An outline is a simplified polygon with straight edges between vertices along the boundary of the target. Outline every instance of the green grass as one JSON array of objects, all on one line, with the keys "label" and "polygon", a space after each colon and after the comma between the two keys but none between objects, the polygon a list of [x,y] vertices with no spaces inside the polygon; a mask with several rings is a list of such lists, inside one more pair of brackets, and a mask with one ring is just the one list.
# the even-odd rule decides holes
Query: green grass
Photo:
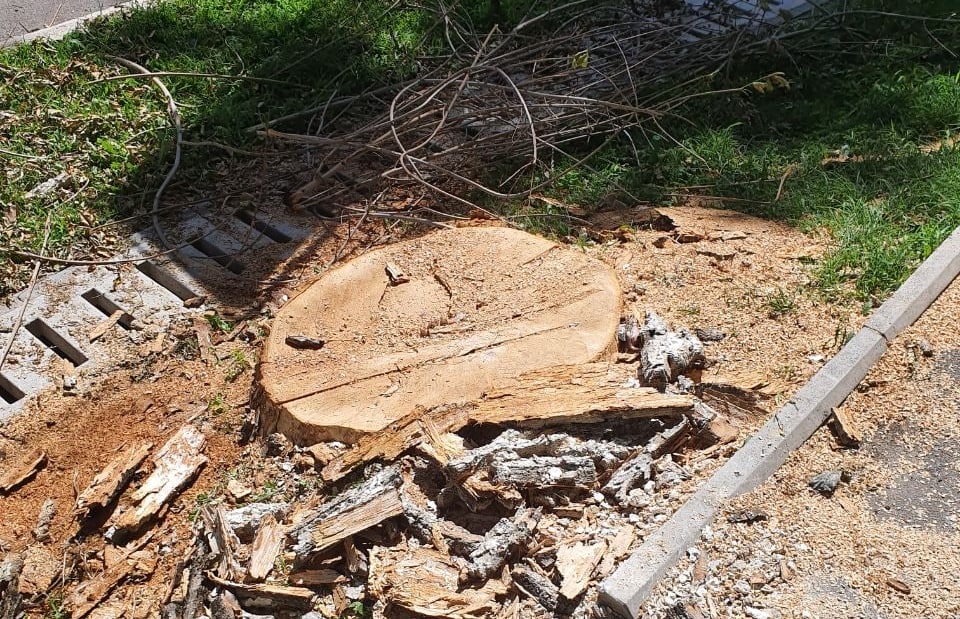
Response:
[{"label": "green grass", "polygon": [[[162,77],[179,104],[187,140],[243,145],[256,138],[245,130],[252,125],[324,103],[333,95],[353,94],[408,77],[417,68],[414,52],[424,52],[429,15],[423,10],[394,5],[384,0],[167,0],[152,7],[132,10],[126,18],[104,20],[59,42],[41,41],[0,52],[0,298],[24,286],[29,275],[28,260],[9,251],[40,252],[48,215],[51,223],[46,255],[62,258],[109,258],[127,233],[144,225],[154,191],[172,163],[173,135],[163,98],[146,79],[101,81],[132,72],[113,58],[122,56],[151,70],[219,74],[236,78]],[[219,150],[188,148],[177,181],[201,184],[224,157]],[[279,126],[284,129],[318,128],[309,115]],[[31,190],[61,174],[63,180],[42,196],[30,195]],[[124,227],[101,226],[131,217]]]},{"label": "green grass", "polygon": [[[580,169],[565,176],[549,191],[551,196],[589,210],[598,196],[622,186],[642,201],[657,203],[684,202],[694,197],[753,214],[786,221],[808,230],[826,230],[838,247],[812,268],[819,290],[831,298],[851,295],[873,305],[891,291],[960,223],[960,149],[951,144],[960,126],[960,45],[960,23],[910,21],[861,15],[849,17],[846,25],[857,40],[832,40],[825,36],[807,51],[792,50],[790,57],[766,57],[732,69],[715,80],[716,89],[749,85],[759,75],[782,72],[786,82],[700,100],[664,123],[666,135],[634,135],[631,142],[643,146],[635,151],[627,140],[605,152],[590,174]],[[864,6],[928,16],[949,15],[951,3],[918,0],[913,2],[866,2]],[[514,207],[515,216],[532,228],[539,222],[522,220],[525,207]],[[541,224],[547,233],[559,232]]]},{"label": "green grass", "polygon": [[[431,52],[438,32],[428,31],[431,15],[412,4],[393,6],[385,0],[171,0],[99,24],[59,42],[41,42],[0,52],[0,212],[0,298],[24,286],[29,275],[29,260],[10,251],[39,252],[46,222],[50,218],[48,255],[75,258],[109,258],[129,231],[143,227],[154,193],[171,161],[173,137],[162,98],[145,79],[101,80],[130,72],[112,57],[132,59],[151,70],[224,74],[234,78],[163,77],[180,105],[187,139],[242,145],[254,139],[245,129],[258,122],[323,104],[333,95],[354,93],[409,77],[418,70],[418,55]],[[635,134],[600,153],[590,167],[559,175],[548,196],[590,210],[620,187],[644,202],[661,203],[707,196],[726,206],[830,233],[838,248],[813,267],[818,285],[827,296],[852,295],[873,304],[895,287],[960,221],[960,151],[949,142],[960,124],[960,25],[852,15],[842,30],[804,41],[784,39],[785,54],[770,53],[720,73],[711,84],[718,89],[747,85],[746,91],[697,99],[662,121],[666,135]],[[517,225],[574,240],[582,238],[579,224],[561,205],[536,202],[502,207]],[[202,186],[222,164],[220,150],[188,148],[177,182]],[[947,15],[955,4],[946,0],[863,0],[860,5],[919,15]],[[479,0],[464,4],[481,32],[490,24],[490,2]],[[304,116],[281,125],[280,129],[317,131],[319,117]],[[504,2],[502,18],[519,19],[523,2]],[[60,174],[63,181],[41,196],[30,191]],[[748,86],[760,76],[778,73],[784,77]],[[924,145],[947,139],[946,146],[928,153]]]}]

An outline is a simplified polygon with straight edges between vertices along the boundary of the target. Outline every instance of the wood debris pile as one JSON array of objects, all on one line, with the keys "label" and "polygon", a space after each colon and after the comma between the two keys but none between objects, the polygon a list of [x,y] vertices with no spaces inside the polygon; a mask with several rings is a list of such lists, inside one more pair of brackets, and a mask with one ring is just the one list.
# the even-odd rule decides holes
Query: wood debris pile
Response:
[{"label": "wood debris pile", "polygon": [[[256,467],[270,478],[271,492],[241,477],[226,482],[224,497],[197,506],[190,549],[179,557],[162,557],[155,524],[206,463],[204,435],[193,425],[184,425],[158,450],[148,443],[128,445],[76,496],[77,538],[106,540],[96,556],[64,565],[41,543],[55,506],[45,504],[34,535],[38,541],[23,553],[9,553],[0,564],[0,618],[17,617],[23,606],[52,590],[59,578],[66,584],[63,605],[74,619],[86,617],[444,617],[469,619],[482,617],[597,616],[596,587],[643,536],[668,518],[683,498],[680,484],[692,476],[692,464],[730,450],[739,431],[706,402],[716,403],[698,373],[705,363],[704,346],[693,332],[671,330],[653,313],[624,320],[619,333],[624,363],[596,364],[531,376],[531,397],[512,390],[484,402],[414,411],[388,428],[351,446],[329,442],[298,449],[279,433],[265,437]],[[594,403],[583,397],[581,377],[596,377],[604,365],[606,383],[618,376],[623,398],[599,390]],[[154,572],[166,574],[163,594],[143,597],[122,590],[150,578]],[[667,399],[668,406],[630,411],[636,393]],[[527,424],[517,412],[496,412],[509,406],[531,407]],[[564,376],[576,387],[566,394],[555,387],[556,376]],[[551,391],[556,394],[557,413],[548,414]],[[470,423],[482,408],[484,424]],[[27,471],[10,474],[18,480],[30,478]],[[146,465],[150,475],[137,474]]]}]

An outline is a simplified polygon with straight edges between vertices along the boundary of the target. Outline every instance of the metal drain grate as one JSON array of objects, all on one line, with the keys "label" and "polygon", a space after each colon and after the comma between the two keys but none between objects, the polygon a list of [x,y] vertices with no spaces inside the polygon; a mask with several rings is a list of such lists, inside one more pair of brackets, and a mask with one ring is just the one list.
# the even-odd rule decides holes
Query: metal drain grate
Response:
[{"label": "metal drain grate", "polygon": [[244,271],[245,265],[235,257],[238,250],[292,244],[312,235],[316,219],[287,214],[265,220],[250,211],[241,211],[228,222],[216,224],[202,216],[192,218],[181,226],[191,233],[204,235],[203,239],[178,251],[175,257],[146,258],[158,254],[158,244],[151,231],[137,233],[131,237],[132,250],[119,258],[145,257],[119,279],[116,271],[105,268],[70,267],[39,280],[24,314],[24,326],[13,335],[13,327],[23,307],[25,292],[15,296],[0,318],[0,337],[15,337],[0,375],[0,422],[16,414],[35,394],[61,381],[65,360],[75,367],[83,377],[92,377],[111,371],[118,362],[115,343],[110,347],[101,340],[90,342],[87,334],[110,315],[122,310],[118,324],[131,344],[136,345],[164,330],[174,321],[200,310],[184,308],[184,301],[212,295],[204,281],[220,282]]}]

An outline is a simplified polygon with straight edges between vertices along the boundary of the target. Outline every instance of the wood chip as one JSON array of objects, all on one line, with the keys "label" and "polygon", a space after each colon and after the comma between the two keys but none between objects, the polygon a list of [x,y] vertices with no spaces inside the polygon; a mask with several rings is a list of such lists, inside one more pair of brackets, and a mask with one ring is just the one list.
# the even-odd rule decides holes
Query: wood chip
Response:
[{"label": "wood chip", "polygon": [[268,514],[263,518],[250,552],[251,553],[247,571],[251,579],[255,581],[263,580],[270,572],[283,545],[283,528],[276,520],[272,514]]},{"label": "wood chip", "polygon": [[635,539],[635,531],[633,526],[623,526],[618,530],[616,535],[607,540],[607,551],[603,557],[596,571],[600,577],[604,577],[611,573],[616,566],[618,561],[627,555]]},{"label": "wood chip", "polygon": [[858,426],[847,409],[843,407],[831,409],[831,415],[828,421],[828,426],[837,442],[841,447],[850,448],[859,448],[862,440],[862,434]]},{"label": "wood chip", "polygon": [[581,542],[571,545],[562,545],[557,549],[556,568],[561,577],[560,594],[568,600],[574,600],[582,594],[589,585],[592,574],[607,548],[606,542],[601,541],[593,544],[585,544]]},{"label": "wood chip", "polygon": [[294,550],[298,556],[304,556],[327,548],[356,533],[363,531],[403,512],[403,507],[398,489],[401,481],[398,467],[394,466],[385,469],[359,485],[345,491],[308,514],[287,534],[295,543]]},{"label": "wood chip", "polygon": [[308,587],[312,587],[320,585],[326,585],[345,582],[348,579],[334,569],[319,569],[315,570],[305,570],[289,574],[289,582],[294,585]]},{"label": "wood chip", "polygon": [[24,464],[13,468],[7,471],[0,479],[0,493],[4,494],[8,494],[28,481],[47,464],[47,457],[44,451],[35,451],[26,461]]},{"label": "wood chip", "polygon": [[118,540],[128,539],[137,534],[159,513],[161,509],[192,481],[208,460],[202,453],[206,440],[203,434],[193,425],[185,425],[179,429],[153,457],[154,471],[132,495],[133,506],[112,519],[111,538]]},{"label": "wood chip", "polygon": [[911,587],[905,582],[901,580],[894,578],[888,577],[886,580],[886,584],[891,588],[901,593],[906,594],[911,594]]},{"label": "wood chip", "polygon": [[385,271],[389,279],[391,285],[397,285],[408,282],[409,278],[405,274],[395,263],[387,263],[385,266]]},{"label": "wood chip", "polygon": [[316,594],[311,590],[303,587],[293,587],[259,583],[255,584],[247,584],[229,581],[218,577],[212,574],[206,576],[214,583],[230,590],[240,598],[246,600],[246,606],[271,610],[289,608],[307,611],[311,609]]},{"label": "wood chip", "polygon": [[506,587],[499,579],[491,579],[479,588],[461,588],[459,581],[459,569],[449,557],[431,548],[422,546],[410,548],[402,544],[396,547],[374,547],[370,554],[370,574],[368,580],[368,591],[370,595],[388,605],[422,616],[455,619],[478,619],[494,616],[501,607],[496,598],[507,593]]},{"label": "wood chip", "polygon": [[56,511],[56,502],[51,498],[47,498],[42,505],[38,517],[37,523],[33,533],[34,539],[40,542],[46,542],[50,540],[50,526]]},{"label": "wood chip", "polygon": [[284,340],[286,345],[296,349],[305,350],[319,350],[323,348],[326,342],[322,339],[310,337],[302,335],[287,335]]},{"label": "wood chip", "polygon": [[112,313],[109,317],[102,321],[92,329],[88,334],[88,341],[92,343],[99,339],[110,329],[118,323],[120,319],[124,316],[125,312],[118,309]]},{"label": "wood chip", "polygon": [[107,508],[122,492],[136,471],[146,458],[154,444],[145,442],[135,444],[128,447],[120,453],[103,469],[97,474],[87,487],[78,495],[75,506],[75,515],[78,521],[82,522],[88,519],[94,514]]},{"label": "wood chip", "polygon": [[71,617],[75,619],[81,619],[92,611],[118,584],[132,575],[145,576],[150,574],[156,568],[156,558],[150,553],[138,554],[139,550],[151,539],[152,535],[146,535],[139,541],[135,547],[124,552],[122,558],[92,578],[78,585],[67,598],[67,606],[73,609]]}]

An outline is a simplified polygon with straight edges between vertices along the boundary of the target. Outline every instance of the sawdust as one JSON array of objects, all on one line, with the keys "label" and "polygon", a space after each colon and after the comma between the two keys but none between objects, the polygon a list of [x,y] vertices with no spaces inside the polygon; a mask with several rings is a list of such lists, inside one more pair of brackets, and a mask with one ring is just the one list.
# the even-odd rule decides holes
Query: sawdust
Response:
[{"label": "sawdust", "polygon": [[[14,466],[33,449],[46,450],[50,463],[32,481],[0,500],[0,548],[5,552],[27,546],[42,502],[49,497],[58,502],[48,547],[56,557],[67,554],[75,528],[70,516],[75,495],[121,447],[139,439],[160,443],[191,418],[207,434],[210,464],[165,514],[149,547],[161,558],[158,568],[146,583],[130,584],[117,598],[155,601],[162,598],[167,577],[186,549],[191,511],[200,502],[222,491],[230,471],[256,461],[259,450],[237,446],[236,435],[250,388],[249,370],[232,382],[225,380],[225,362],[186,359],[171,347],[153,356],[116,342],[117,362],[128,366],[111,372],[101,370],[82,396],[45,393],[1,430],[2,467]],[[678,243],[655,230],[632,232],[628,238],[606,240],[583,251],[615,267],[631,312],[654,309],[674,325],[721,329],[727,337],[707,348],[707,356],[715,362],[707,373],[751,369],[782,388],[784,396],[801,384],[842,344],[842,331],[856,328],[863,319],[853,305],[829,305],[804,292],[810,281],[809,261],[820,255],[826,245],[791,228],[723,211],[677,207],[664,210],[681,228],[701,237],[694,242]],[[262,307],[273,308],[324,270],[334,258],[342,259],[379,243],[423,233],[415,229],[398,230],[378,222],[355,231],[345,224],[331,227],[290,254],[272,257],[244,272],[244,289],[222,284],[221,314],[239,319],[250,318]],[[695,478],[684,483],[678,501],[722,462],[719,458],[699,461]],[[257,346],[234,342],[223,348],[224,359],[231,347],[244,347],[252,360]],[[215,413],[209,404],[219,398],[228,402],[227,412]],[[762,419],[743,419],[742,433],[753,431]],[[921,575],[904,568],[898,575],[920,584]],[[263,485],[252,463],[249,484]],[[771,312],[773,298],[781,299],[780,312]],[[186,326],[171,335],[188,340]],[[779,395],[762,404],[772,412]],[[82,561],[97,564],[100,560],[93,554]]]},{"label": "sawdust", "polygon": [[[960,283],[955,282],[916,323],[898,338],[842,407],[860,428],[865,438],[859,450],[840,449],[826,427],[820,430],[763,486],[730,504],[724,513],[763,512],[769,519],[751,524],[731,524],[722,515],[697,546],[712,566],[698,594],[690,588],[694,562],[686,560],[661,583],[645,609],[651,617],[662,617],[670,605],[686,597],[697,601],[704,617],[712,617],[708,596],[724,617],[744,617],[749,609],[762,609],[770,616],[827,619],[836,617],[949,618],[960,616],[960,526],[957,507],[956,451],[960,433],[957,415],[960,387],[950,368],[953,357],[959,349]],[[807,488],[809,478],[826,470],[842,470],[850,476],[830,498]],[[934,352],[927,358],[915,344],[923,338]],[[785,575],[780,563],[789,564]]]}]

